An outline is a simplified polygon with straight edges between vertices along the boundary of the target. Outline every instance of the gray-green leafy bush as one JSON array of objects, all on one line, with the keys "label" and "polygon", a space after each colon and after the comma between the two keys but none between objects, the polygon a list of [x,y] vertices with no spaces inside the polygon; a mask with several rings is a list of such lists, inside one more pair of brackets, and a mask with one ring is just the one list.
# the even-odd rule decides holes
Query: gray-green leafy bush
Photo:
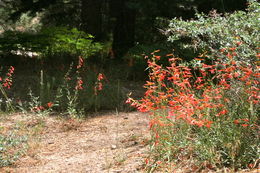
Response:
[{"label": "gray-green leafy bush", "polygon": [[254,0],[249,2],[248,7],[246,11],[237,11],[233,13],[229,14],[219,14],[215,11],[212,11],[209,15],[201,14],[197,14],[195,19],[190,20],[186,21],[178,18],[171,19],[167,32],[169,34],[168,41],[174,43],[181,41],[180,47],[184,49],[191,49],[198,53],[198,55],[202,53],[213,54],[212,58],[220,58],[225,61],[226,56],[223,55],[219,50],[232,47],[236,48],[237,53],[236,60],[245,61],[252,64],[257,60],[255,55],[259,52],[260,42],[259,43],[260,37],[260,3]]},{"label": "gray-green leafy bush", "polygon": [[11,164],[17,160],[26,150],[27,144],[27,137],[25,136],[20,136],[16,134],[17,132],[15,131],[13,131],[6,135],[0,134],[0,167],[6,166]]}]

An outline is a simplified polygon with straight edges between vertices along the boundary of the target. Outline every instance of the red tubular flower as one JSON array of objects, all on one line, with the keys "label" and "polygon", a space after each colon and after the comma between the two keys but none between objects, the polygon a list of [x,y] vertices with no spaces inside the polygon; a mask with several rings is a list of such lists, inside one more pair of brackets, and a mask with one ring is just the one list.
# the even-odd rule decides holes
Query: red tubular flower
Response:
[{"label": "red tubular flower", "polygon": [[155,60],[160,60],[161,56],[153,56],[157,59]]},{"label": "red tubular flower", "polygon": [[235,51],[236,49],[236,47],[233,47],[228,49],[231,51]]},{"label": "red tubular flower", "polygon": [[250,125],[246,124],[241,124],[242,127],[248,127]]},{"label": "red tubular flower", "polygon": [[128,98],[125,103],[128,104],[130,104],[132,101],[132,99],[130,98]]},{"label": "red tubular flower", "polygon": [[84,60],[80,55],[78,62],[77,69],[79,69],[83,66]]},{"label": "red tubular flower", "polygon": [[234,124],[239,124],[240,123],[239,120],[234,120]]},{"label": "red tubular flower", "polygon": [[216,116],[224,115],[228,113],[229,112],[225,109],[223,109],[223,110],[219,112]]},{"label": "red tubular flower", "polygon": [[104,79],[104,75],[101,73],[99,73],[98,76],[97,80],[100,81]]},{"label": "red tubular flower", "polygon": [[242,121],[249,122],[249,119],[245,118],[246,119],[241,119]]},{"label": "red tubular flower", "polygon": [[219,52],[223,52],[227,49],[224,48],[219,50],[221,51]]},{"label": "red tubular flower", "polygon": [[212,121],[208,121],[205,123],[205,127],[210,128],[212,123],[214,122]]},{"label": "red tubular flower", "polygon": [[203,78],[201,77],[197,77],[197,81],[196,79],[195,83],[199,83],[203,82]]},{"label": "red tubular flower", "polygon": [[51,106],[52,108],[53,104],[52,102],[48,102],[47,105],[49,109]]},{"label": "red tubular flower", "polygon": [[145,162],[147,166],[149,162],[149,161],[146,157]]},{"label": "red tubular flower", "polygon": [[100,81],[98,84],[98,86],[97,90],[99,90],[99,91],[103,89],[103,85]]},{"label": "red tubular flower", "polygon": [[83,86],[83,81],[80,79],[78,79],[77,82],[77,84],[75,88],[77,90],[82,90],[83,89],[82,84]]},{"label": "red tubular flower", "polygon": [[[10,89],[12,85],[12,75],[14,72],[14,67],[12,66],[10,66],[9,70],[8,68],[8,73],[5,75],[7,76],[3,81],[3,87],[6,87],[4,88]],[[2,81],[2,78],[0,78],[0,81]]]}]

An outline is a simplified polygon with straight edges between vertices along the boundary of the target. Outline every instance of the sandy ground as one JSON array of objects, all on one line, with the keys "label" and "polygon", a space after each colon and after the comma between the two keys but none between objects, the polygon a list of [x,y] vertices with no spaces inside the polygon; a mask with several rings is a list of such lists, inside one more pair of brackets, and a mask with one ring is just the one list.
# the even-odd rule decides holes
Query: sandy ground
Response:
[{"label": "sandy ground", "polygon": [[[148,125],[148,120],[147,115],[135,112],[129,113],[110,113],[79,121],[77,120],[63,120],[52,117],[44,118],[44,128],[41,133],[39,145],[33,151],[29,151],[27,155],[23,157],[11,167],[0,168],[0,172],[23,173],[108,173],[129,173],[142,172],[145,154],[148,149],[149,134]],[[5,123],[5,125],[11,124],[15,120],[19,119],[25,121],[28,126],[34,126],[36,122],[30,119],[30,117],[25,115],[18,115],[22,117],[9,118]]]}]

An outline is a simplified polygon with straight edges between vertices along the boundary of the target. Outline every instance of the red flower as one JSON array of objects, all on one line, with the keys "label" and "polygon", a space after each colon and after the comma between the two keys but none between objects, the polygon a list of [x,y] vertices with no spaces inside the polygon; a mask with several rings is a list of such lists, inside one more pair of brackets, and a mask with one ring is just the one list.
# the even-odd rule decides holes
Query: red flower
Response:
[{"label": "red flower", "polygon": [[149,162],[149,161],[146,157],[145,162],[147,166]]},{"label": "red flower", "polygon": [[240,119],[246,122],[249,122],[249,119],[245,118],[246,119]]},{"label": "red flower", "polygon": [[195,83],[199,83],[203,82],[203,78],[201,77],[197,77],[197,81],[196,79]]},{"label": "red flower", "polygon": [[219,50],[221,51],[219,52],[223,52],[227,49],[224,48]]},{"label": "red flower", "polygon": [[239,124],[239,120],[234,120],[234,124]]},{"label": "red flower", "polygon": [[84,60],[80,55],[77,67],[77,69],[81,68],[84,62]]},{"label": "red flower", "polygon": [[77,90],[82,90],[84,88],[82,87],[83,81],[80,79],[78,79],[77,84],[78,85],[74,88]]},{"label": "red flower", "polygon": [[130,98],[128,98],[125,103],[128,104],[132,103],[132,99]]},{"label": "red flower", "polygon": [[100,81],[104,79],[104,75],[101,73],[99,73],[98,76],[97,80]]},{"label": "red flower", "polygon": [[212,121],[208,121],[207,123],[206,121],[205,127],[210,128],[212,123],[214,122]]},{"label": "red flower", "polygon": [[227,114],[228,111],[225,109],[223,109],[223,110],[219,112],[216,116],[224,115]]},{"label": "red flower", "polygon": [[48,102],[47,105],[49,108],[53,106],[53,103],[52,102]]},{"label": "red flower", "polygon": [[98,84],[98,88],[96,88],[100,91],[101,89],[102,91],[103,85],[100,81]]},{"label": "red flower", "polygon": [[228,49],[231,51],[235,51],[237,49],[234,47]]},{"label": "red flower", "polygon": [[249,125],[247,124],[241,124],[241,126],[246,127]]}]

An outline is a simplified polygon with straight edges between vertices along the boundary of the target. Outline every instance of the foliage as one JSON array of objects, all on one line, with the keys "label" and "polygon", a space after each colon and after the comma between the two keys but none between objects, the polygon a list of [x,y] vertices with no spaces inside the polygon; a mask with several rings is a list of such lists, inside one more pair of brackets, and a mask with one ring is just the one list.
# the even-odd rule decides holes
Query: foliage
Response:
[{"label": "foliage", "polygon": [[[2,0],[0,4],[0,33],[1,31],[1,25],[5,31],[11,28],[16,31],[18,24],[27,25],[26,30],[34,30],[41,26],[44,28],[50,26],[64,26],[72,28],[75,27],[87,33],[94,35],[96,41],[109,41],[113,42],[113,50],[116,56],[120,59],[127,53],[128,49],[133,47],[136,43],[144,44],[157,43],[159,33],[158,31],[157,18],[170,19],[174,17],[180,17],[187,19],[194,17],[195,11],[208,13],[209,10],[216,9],[221,12],[229,12],[237,9],[242,10],[246,7],[246,0],[185,0],[181,1],[177,0],[144,0],[140,1],[132,0],[108,1],[102,0],[97,2],[96,0],[54,0]],[[37,15],[39,18],[39,25],[32,26],[28,19],[37,19]],[[23,21],[18,23],[17,20]]]},{"label": "foliage", "polygon": [[31,113],[33,113],[39,116],[46,116],[50,114],[52,110],[53,104],[52,102],[49,102],[44,105],[43,104],[41,100],[40,101],[40,96],[34,96],[31,89],[30,89],[28,94],[30,98],[30,101],[28,101],[28,105],[24,104],[22,104],[22,101],[19,101],[17,106],[23,113],[27,113],[28,109],[30,112]]},{"label": "foliage", "polygon": [[[110,64],[115,68],[103,69],[97,66],[89,65],[86,60],[80,57],[80,61],[74,61],[70,64],[62,63],[55,63],[46,59],[41,60],[37,59],[31,59],[28,64],[15,65],[16,74],[13,78],[12,83],[12,87],[9,89],[3,86],[4,92],[7,98],[1,96],[1,111],[16,110],[28,113],[32,113],[39,116],[43,116],[51,114],[59,114],[74,117],[87,116],[87,112],[103,110],[122,110],[126,108],[124,102],[127,92],[130,92],[129,88],[136,85],[131,84],[125,79],[128,72],[125,66],[117,65],[117,66]],[[3,77],[1,84],[5,84],[8,87],[5,81],[5,77]],[[116,72],[118,76],[115,75]],[[11,105],[13,109],[10,108]]]},{"label": "foliage", "polygon": [[160,49],[160,52],[158,52],[162,55],[165,54],[170,51],[170,46],[164,43],[159,43],[155,44],[139,44],[129,50],[128,54],[131,54],[127,56],[129,56],[134,58],[135,59],[143,59],[144,55],[146,55],[153,51],[153,50],[157,48],[158,49]]},{"label": "foliage", "polygon": [[9,53],[22,54],[26,55],[26,53],[30,52],[34,52],[39,55],[44,56],[56,54],[64,54],[79,55],[87,57],[93,54],[101,49],[101,44],[92,42],[93,36],[82,31],[80,31],[75,28],[71,29],[64,27],[48,27],[43,29],[38,33],[25,32],[11,31],[5,31],[0,39],[1,47],[2,53]]},{"label": "foliage", "polygon": [[43,30],[42,33],[44,37],[49,37],[48,42],[49,46],[46,49],[47,53],[58,53],[62,52],[63,53],[67,53],[75,55],[80,55],[86,57],[87,57],[93,54],[98,51],[102,48],[100,44],[98,43],[93,43],[92,38],[93,40],[93,36],[82,31],[77,30],[76,28],[70,29],[69,29],[65,27],[54,27],[52,28],[48,28]]},{"label": "foliage", "polygon": [[181,41],[179,45],[180,46],[186,49],[187,48],[192,49],[199,54],[207,52],[207,54],[212,54],[211,59],[220,58],[227,60],[219,51],[220,49],[224,49],[227,47],[234,47],[243,43],[237,50],[240,56],[237,56],[236,59],[240,61],[244,61],[253,64],[257,59],[255,56],[259,50],[260,45],[259,42],[260,37],[259,35],[260,25],[259,27],[260,9],[260,3],[252,0],[248,7],[247,12],[241,11],[237,11],[231,14],[224,14],[226,15],[217,14],[216,11],[212,11],[209,15],[197,14],[197,19],[185,21],[181,19],[174,18],[170,23],[167,32],[169,35],[168,40],[173,43],[177,41]]},{"label": "foliage", "polygon": [[[26,149],[27,137],[18,135],[16,130],[13,130],[13,131],[6,135],[0,134],[0,167],[7,166],[11,164],[17,160],[25,151]],[[0,128],[1,130],[1,126]]]},{"label": "foliage", "polygon": [[[58,65],[53,67],[49,65],[44,70],[39,70],[39,66],[36,66],[28,71],[29,75],[33,70],[36,75],[31,75],[30,79],[27,74],[21,75],[17,75],[13,85],[13,103],[15,105],[24,112],[30,112],[42,116],[55,113],[76,118],[86,116],[88,111],[97,111],[107,109],[119,109],[123,107],[125,96],[121,89],[121,85],[118,79],[109,79],[103,74],[103,70],[89,66],[83,58],[79,56],[78,62],[69,64],[68,67],[64,64]],[[30,88],[29,95],[28,92],[28,88]],[[25,73],[25,70],[20,72]]]},{"label": "foliage", "polygon": [[164,67],[156,62],[162,57],[152,53],[152,58],[147,60],[150,72],[149,77],[150,79],[144,86],[146,90],[145,96],[139,101],[129,98],[127,102],[136,107],[142,112],[149,112],[150,116],[150,127],[153,141],[151,156],[148,167],[151,168],[156,167],[161,162],[179,161],[183,159],[196,159],[199,167],[202,166],[212,169],[230,167],[235,170],[242,168],[250,167],[257,164],[257,160],[260,155],[259,118],[258,114],[259,110],[259,66],[250,66],[244,62],[236,61],[234,55],[235,49],[230,49],[229,62],[224,62],[217,60],[211,65],[207,65],[204,58],[196,59],[197,63],[192,69],[178,58],[174,57],[170,53],[169,65]]}]

